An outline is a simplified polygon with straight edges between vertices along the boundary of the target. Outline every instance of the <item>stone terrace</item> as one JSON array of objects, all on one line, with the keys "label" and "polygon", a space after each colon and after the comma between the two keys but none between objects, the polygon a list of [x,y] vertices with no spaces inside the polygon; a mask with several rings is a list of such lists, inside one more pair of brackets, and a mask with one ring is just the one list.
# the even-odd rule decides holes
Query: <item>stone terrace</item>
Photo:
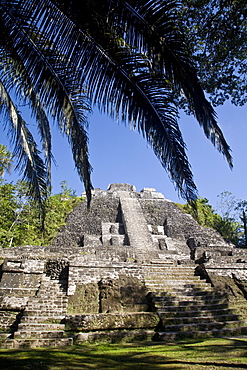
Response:
[{"label": "stone terrace", "polygon": [[84,201],[68,216],[66,225],[61,229],[51,245],[44,247],[27,246],[0,250],[1,271],[0,292],[0,342],[2,348],[14,348],[70,345],[77,342],[90,341],[105,341],[112,342],[122,340],[129,341],[147,339],[166,341],[175,340],[182,337],[198,337],[246,334],[247,260],[247,253],[229,244],[214,230],[199,226],[192,217],[184,213],[173,203],[151,188],[144,188],[139,194],[131,184],[111,184],[106,192],[97,188],[93,193],[93,199],[89,212]]}]

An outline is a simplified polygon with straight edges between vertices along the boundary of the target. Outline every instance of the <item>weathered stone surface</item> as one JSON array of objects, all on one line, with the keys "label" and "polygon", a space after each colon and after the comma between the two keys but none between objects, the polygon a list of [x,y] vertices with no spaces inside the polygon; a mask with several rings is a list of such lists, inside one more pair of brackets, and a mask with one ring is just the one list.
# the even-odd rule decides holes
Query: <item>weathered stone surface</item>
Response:
[{"label": "weathered stone surface", "polygon": [[90,283],[86,284],[78,284],[75,291],[74,295],[70,296],[69,295],[67,312],[72,314],[81,313],[98,313],[99,311],[99,292],[98,285],[93,283]]},{"label": "weathered stone surface", "polygon": [[99,283],[99,289],[100,293],[99,297],[100,305],[100,312],[104,313],[121,312],[128,312],[147,311],[148,307],[148,304],[146,300],[147,289],[143,283],[137,278],[124,275],[120,275],[118,279],[102,279]]},{"label": "weathered stone surface", "polygon": [[66,315],[65,321],[65,325],[71,330],[79,331],[83,331],[87,332],[97,330],[108,330],[131,329],[141,329],[156,328],[160,320],[159,316],[155,313],[147,313],[143,312],[141,313],[116,313],[85,315]]},{"label": "weathered stone surface", "polygon": [[[247,294],[247,251],[236,249],[213,230],[199,226],[190,216],[185,214],[174,204],[152,188],[144,188],[140,193],[130,184],[112,184],[107,191],[97,189],[93,191],[93,199],[89,212],[85,203],[80,204],[67,218],[67,223],[60,231],[50,246],[35,247],[29,246],[5,249],[0,249],[0,330],[7,332],[1,336],[3,348],[31,347],[38,345],[64,345],[72,343],[72,338],[61,338],[66,330],[75,331],[78,342],[86,340],[92,342],[102,340],[110,342],[137,340],[151,338],[155,332],[158,339],[180,338],[184,336],[203,335],[230,335],[244,333],[247,316],[246,302]],[[14,338],[9,338],[9,332]]]},{"label": "weathered stone surface", "polygon": [[87,234],[93,236],[97,241],[96,236],[101,236],[101,228],[102,222],[109,223],[121,222],[119,206],[119,199],[111,193],[106,193],[96,192],[92,199],[90,209],[88,212],[86,202],[82,202],[67,218],[67,223],[61,230],[59,234],[55,238],[52,243],[53,246],[69,245],[72,246],[84,246],[84,235]]},{"label": "weathered stone surface", "polygon": [[78,333],[75,339],[76,343],[81,343],[85,342],[92,343],[116,343],[123,342],[130,343],[128,342],[150,341],[153,336],[153,330],[138,329],[140,330],[117,330],[109,331],[111,330],[104,331],[100,331],[85,333]]},{"label": "weathered stone surface", "polygon": [[103,313],[117,312],[121,312],[120,294],[118,281],[115,279],[111,279],[107,278],[109,279],[102,279],[99,283],[100,297],[99,295],[100,305],[100,312]]},{"label": "weathered stone surface", "polygon": [[211,245],[211,244],[215,245],[224,246],[227,244],[221,236],[213,229],[202,227],[189,215],[180,210],[173,202],[167,200],[141,199],[140,202],[141,205],[148,224],[153,225],[159,225],[163,226],[165,235],[176,240],[177,239],[185,240],[189,245],[188,241],[190,241],[190,248],[194,242],[193,248],[196,248],[202,244]]}]

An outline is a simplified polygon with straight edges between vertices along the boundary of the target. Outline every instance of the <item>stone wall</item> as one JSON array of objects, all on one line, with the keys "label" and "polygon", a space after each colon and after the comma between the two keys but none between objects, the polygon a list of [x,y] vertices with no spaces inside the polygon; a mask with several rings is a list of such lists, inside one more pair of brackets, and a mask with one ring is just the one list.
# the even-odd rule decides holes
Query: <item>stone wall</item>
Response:
[{"label": "stone wall", "polygon": [[2,265],[2,275],[0,287],[0,309],[14,310],[19,311],[23,309],[26,305],[29,297],[35,294],[39,287],[41,274],[43,273],[44,267],[44,261],[37,260],[31,259],[27,260],[15,259],[8,259],[6,258]]},{"label": "stone wall", "polygon": [[141,281],[143,281],[143,274],[141,266],[137,264],[133,264],[130,262],[123,263],[105,262],[103,263],[98,261],[93,264],[83,262],[78,258],[71,262],[69,268],[68,295],[73,295],[76,289],[76,285],[79,284],[98,283],[102,279],[108,278],[113,280],[118,279],[122,275],[139,279]]},{"label": "stone wall", "polygon": [[87,332],[99,330],[117,330],[142,329],[151,329],[155,328],[158,324],[160,320],[159,316],[155,313],[131,313],[133,314],[125,313],[108,313],[106,314],[82,315],[67,315],[65,323],[67,327],[71,330],[81,332],[79,331]]}]

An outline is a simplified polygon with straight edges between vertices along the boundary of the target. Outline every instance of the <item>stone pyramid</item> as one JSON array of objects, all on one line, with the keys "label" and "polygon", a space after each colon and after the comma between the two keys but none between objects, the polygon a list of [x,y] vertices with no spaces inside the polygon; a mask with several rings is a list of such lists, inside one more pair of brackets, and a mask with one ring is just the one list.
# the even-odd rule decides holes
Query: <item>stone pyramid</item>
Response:
[{"label": "stone pyramid", "polygon": [[134,186],[126,184],[111,184],[107,191],[97,189],[93,191],[93,198],[89,211],[84,201],[68,216],[66,225],[60,230],[50,246],[39,247],[27,246],[0,250],[1,273],[0,290],[0,339],[2,348],[13,348],[69,345],[83,341],[155,340],[175,340],[182,337],[196,337],[246,334],[247,260],[247,252],[230,245],[214,230],[202,227],[190,216],[181,211],[176,205],[152,188],[144,188],[141,192],[137,192]]}]

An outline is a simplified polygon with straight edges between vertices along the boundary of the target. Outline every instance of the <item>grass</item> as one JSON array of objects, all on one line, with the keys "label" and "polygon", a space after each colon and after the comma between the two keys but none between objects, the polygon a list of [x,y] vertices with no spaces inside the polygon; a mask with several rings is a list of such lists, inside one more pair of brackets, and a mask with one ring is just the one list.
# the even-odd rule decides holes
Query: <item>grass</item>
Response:
[{"label": "grass", "polygon": [[201,369],[214,370],[247,369],[247,338],[235,338],[233,339],[219,339],[182,341],[176,344],[167,344],[148,342],[117,344],[87,344],[68,347],[61,349],[36,349],[14,350],[0,350],[0,369],[9,370],[76,370],[80,369],[91,370],[95,369],[99,370],[103,369],[128,370],[151,370],[166,369],[175,370],[180,369],[203,370]]}]

